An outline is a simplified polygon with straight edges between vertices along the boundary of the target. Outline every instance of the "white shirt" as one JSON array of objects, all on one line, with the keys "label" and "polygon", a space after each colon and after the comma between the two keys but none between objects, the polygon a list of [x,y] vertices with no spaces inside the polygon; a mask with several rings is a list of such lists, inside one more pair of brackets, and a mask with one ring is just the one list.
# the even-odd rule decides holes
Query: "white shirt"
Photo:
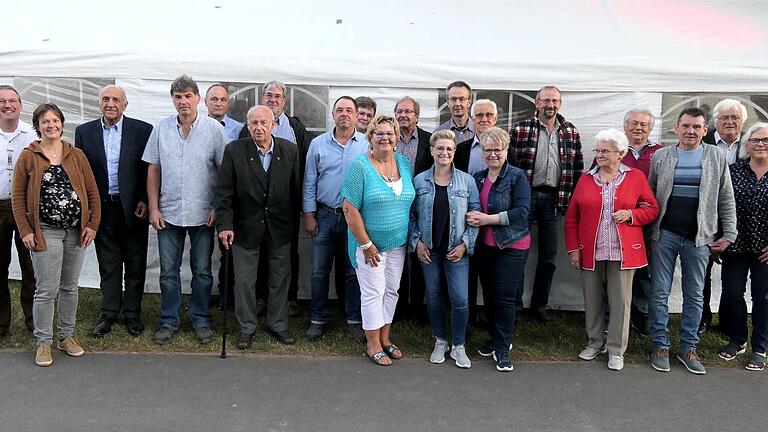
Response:
[{"label": "white shirt", "polygon": [[0,130],[0,155],[3,169],[0,172],[0,200],[11,199],[11,185],[13,177],[13,170],[18,159],[20,152],[32,142],[38,138],[33,128],[29,125],[20,121],[16,130],[9,133]]},{"label": "white shirt", "polygon": [[737,138],[734,142],[729,144],[724,141],[718,132],[715,132],[714,136],[715,142],[717,146],[723,153],[726,157],[726,160],[728,165],[732,164],[736,162],[739,148],[740,144],[740,139]]}]

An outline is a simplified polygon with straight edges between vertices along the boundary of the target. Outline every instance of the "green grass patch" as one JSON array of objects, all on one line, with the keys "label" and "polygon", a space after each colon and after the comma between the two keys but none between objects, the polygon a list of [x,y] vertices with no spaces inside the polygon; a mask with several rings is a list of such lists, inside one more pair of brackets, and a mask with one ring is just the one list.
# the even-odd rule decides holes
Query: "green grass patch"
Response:
[{"label": "green grass patch", "polygon": [[[212,344],[202,345],[196,341],[185,307],[189,296],[184,296],[182,307],[182,326],[167,345],[159,346],[152,341],[152,335],[158,329],[160,294],[144,294],[142,317],[148,329],[138,337],[130,336],[121,323],[114,325],[111,333],[99,338],[91,337],[91,330],[100,317],[101,295],[99,289],[79,289],[79,303],[76,336],[86,350],[103,352],[196,353],[217,355],[221,348],[222,312],[213,306],[210,310],[217,338]],[[577,355],[586,343],[583,312],[551,311],[552,322],[542,323],[521,320],[513,335],[512,361],[579,361]],[[363,356],[364,345],[355,342],[348,333],[338,303],[330,302],[329,316],[331,320],[321,341],[310,343],[303,337],[309,323],[308,302],[302,302],[297,317],[290,319],[289,329],[298,338],[295,345],[287,346],[276,343],[266,332],[263,319],[259,319],[260,330],[256,334],[252,348],[244,353],[276,355],[336,356]],[[429,326],[401,320],[393,325],[392,340],[399,345],[407,357],[426,358],[431,352],[434,342]],[[24,327],[19,304],[19,282],[10,280],[13,312],[10,336],[0,341],[0,349],[34,350],[34,338]],[[740,367],[739,361],[726,362],[719,359],[715,353],[728,341],[723,334],[711,331],[702,336],[698,351],[707,366],[726,367]],[[626,363],[646,363],[651,347],[650,340],[630,330],[629,346],[624,358]],[[480,359],[474,349],[487,339],[486,330],[472,325],[467,334],[468,353],[472,359]],[[234,313],[230,311],[228,315],[228,354],[240,354],[234,344],[239,328]],[[673,314],[669,324],[672,340],[676,342],[680,321],[680,314]]]}]

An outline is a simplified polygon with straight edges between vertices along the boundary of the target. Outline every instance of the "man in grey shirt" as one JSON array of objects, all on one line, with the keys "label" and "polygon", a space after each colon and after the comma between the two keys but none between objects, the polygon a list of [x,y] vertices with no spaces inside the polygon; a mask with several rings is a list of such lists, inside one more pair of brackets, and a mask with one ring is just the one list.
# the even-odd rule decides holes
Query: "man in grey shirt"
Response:
[{"label": "man in grey shirt", "polygon": [[147,184],[150,223],[157,230],[160,265],[161,310],[160,329],[154,334],[154,341],[161,345],[167,343],[180,325],[179,314],[181,299],[180,269],[186,234],[191,238],[190,263],[192,272],[191,295],[189,310],[196,337],[201,344],[213,341],[208,308],[212,285],[211,258],[214,239],[213,227],[215,220],[213,200],[218,168],[222,161],[225,146],[228,140],[224,127],[214,119],[198,114],[197,106],[200,101],[199,89],[195,81],[183,74],[172,83],[170,93],[178,115],[165,118],[158,123],[151,134],[142,159],[149,164]]},{"label": "man in grey shirt", "polygon": [[451,119],[439,126],[436,130],[452,130],[456,135],[456,143],[461,143],[475,136],[476,132],[473,124],[470,120],[470,107],[472,104],[472,91],[469,85],[463,81],[455,81],[448,85],[446,90],[447,96],[447,105],[451,113]]}]

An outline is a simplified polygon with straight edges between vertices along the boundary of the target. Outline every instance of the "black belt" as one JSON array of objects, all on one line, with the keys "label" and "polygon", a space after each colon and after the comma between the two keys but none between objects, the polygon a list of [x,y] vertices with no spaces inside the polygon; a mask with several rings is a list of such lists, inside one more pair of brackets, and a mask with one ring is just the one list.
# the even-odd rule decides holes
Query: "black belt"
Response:
[{"label": "black belt", "polygon": [[110,194],[103,198],[103,201],[108,202],[120,202],[120,195],[118,194]]},{"label": "black belt", "polygon": [[318,202],[317,201],[317,206],[318,208],[331,213],[338,214],[342,214],[343,212],[343,208],[333,208],[322,203]]},{"label": "black belt", "polygon": [[537,186],[531,188],[532,191],[541,192],[551,193],[555,193],[559,192],[557,187],[547,186]]}]

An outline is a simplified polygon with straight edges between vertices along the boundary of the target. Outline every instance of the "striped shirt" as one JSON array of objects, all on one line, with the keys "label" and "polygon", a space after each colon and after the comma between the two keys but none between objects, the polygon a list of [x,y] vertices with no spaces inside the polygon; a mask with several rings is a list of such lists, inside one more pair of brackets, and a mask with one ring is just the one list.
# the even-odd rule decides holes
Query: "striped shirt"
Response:
[{"label": "striped shirt", "polygon": [[699,190],[702,173],[702,157],[705,151],[702,144],[694,150],[682,150],[679,146],[675,149],[678,159],[674,174],[673,186],[667,210],[660,227],[664,229],[693,240],[697,231],[697,213],[699,202]]}]

